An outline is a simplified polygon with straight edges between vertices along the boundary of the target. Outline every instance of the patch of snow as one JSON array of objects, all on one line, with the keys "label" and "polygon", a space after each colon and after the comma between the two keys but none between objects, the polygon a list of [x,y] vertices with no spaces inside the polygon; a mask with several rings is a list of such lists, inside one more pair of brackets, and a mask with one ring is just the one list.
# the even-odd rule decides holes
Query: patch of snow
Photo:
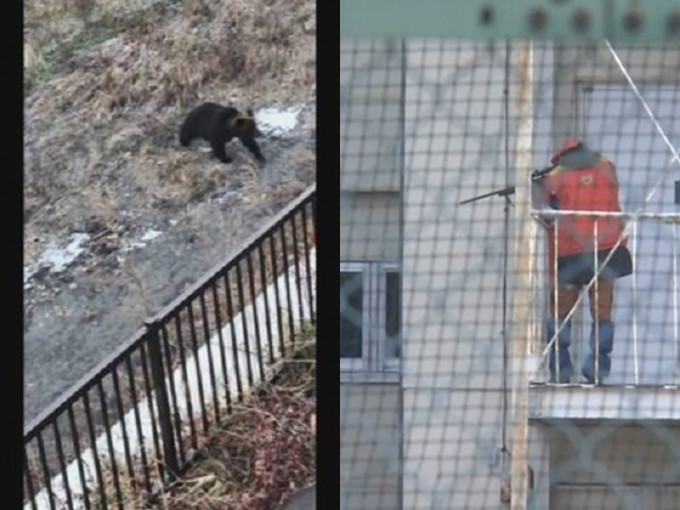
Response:
[{"label": "patch of snow", "polygon": [[70,265],[74,262],[77,257],[86,250],[81,245],[91,238],[89,234],[81,233],[73,233],[69,244],[64,248],[59,248],[53,243],[48,246],[34,266],[24,267],[24,283],[27,283],[30,278],[42,267],[48,267],[51,272],[58,273],[62,272]]},{"label": "patch of snow", "polygon": [[126,253],[131,251],[135,249],[141,249],[147,247],[147,242],[152,240],[162,235],[162,232],[154,229],[150,228],[142,235],[139,241],[132,241],[124,243],[122,250],[122,252]]},{"label": "patch of snow", "polygon": [[58,248],[56,245],[52,244],[44,251],[37,265],[39,266],[46,265],[50,266],[52,271],[57,273],[62,272],[85,250],[81,245],[90,238],[90,235],[85,233],[76,233],[71,236],[71,240],[65,248]]},{"label": "patch of snow", "polygon": [[131,241],[129,242],[125,242],[120,250],[124,253],[126,253],[130,252],[135,249],[140,249],[144,248],[148,245],[145,242]]},{"label": "patch of snow", "polygon": [[283,135],[295,129],[299,122],[298,117],[303,108],[299,107],[292,107],[283,109],[271,107],[260,109],[254,113],[259,129],[264,133],[270,135]]},{"label": "patch of snow", "polygon": [[149,241],[154,239],[163,234],[163,233],[152,228],[145,232],[141,238],[141,241]]}]

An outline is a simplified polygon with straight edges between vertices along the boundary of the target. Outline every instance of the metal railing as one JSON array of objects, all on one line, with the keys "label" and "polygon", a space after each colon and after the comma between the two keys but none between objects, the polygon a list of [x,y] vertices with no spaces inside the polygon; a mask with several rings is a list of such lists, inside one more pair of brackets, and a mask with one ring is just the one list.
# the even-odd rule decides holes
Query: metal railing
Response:
[{"label": "metal railing", "polygon": [[295,338],[304,330],[305,324],[315,323],[315,213],[316,191],[313,185],[270,221],[268,225],[154,317],[27,426],[24,433],[24,508],[124,508],[132,494],[147,500],[191,462],[193,453],[201,447],[201,437],[231,412],[233,403],[241,401],[249,389],[266,377],[268,367],[287,352]]},{"label": "metal railing", "polygon": [[[680,224],[680,214],[664,212],[655,213],[639,211],[635,213],[590,211],[547,210],[532,210],[532,216],[536,219],[550,219],[556,232],[561,218],[575,218],[585,216],[596,218],[617,217],[628,223],[619,243],[627,237],[633,263],[633,271],[627,284],[623,289],[630,302],[627,306],[629,325],[629,331],[625,338],[615,342],[617,350],[625,347],[632,349],[631,366],[620,379],[620,384],[627,385],[677,386],[680,382],[680,289],[678,273],[679,257],[679,246],[678,228]],[[567,322],[577,318],[580,304],[587,299],[588,289],[593,286],[597,295],[598,278],[594,277],[580,292],[575,303],[565,317],[561,318],[552,336],[540,348],[539,371],[545,369],[550,351],[554,351],[555,363],[559,366],[559,352],[557,338]],[[537,295],[549,288],[556,294],[556,287],[545,275],[545,270],[534,279]],[[595,329],[595,380],[599,377],[599,338]],[[611,254],[601,262],[594,256],[595,275],[599,275],[600,268],[608,262]],[[647,248],[645,252],[654,252],[658,256],[651,258],[647,256],[644,264],[639,264],[641,251]],[[595,221],[593,240],[595,253],[599,252],[597,228],[599,222]],[[662,307],[654,307],[650,301],[658,300],[662,296],[668,298]],[[657,235],[652,238],[643,235],[645,228],[653,227]],[[554,239],[553,253],[558,253],[558,235]],[[656,281],[663,281],[667,288],[659,288],[652,283]],[[659,267],[665,255],[667,256],[668,267]],[[557,260],[552,258],[553,270],[557,275]],[[650,338],[641,338],[640,330],[647,331]],[[533,375],[533,381],[542,379],[537,370]],[[545,312],[536,310],[537,318],[546,316]],[[667,246],[667,253],[660,253],[660,246]],[[647,300],[639,298],[640,292],[645,292]],[[640,285],[640,276],[645,276],[646,282]],[[572,349],[580,347],[577,342],[572,342]],[[645,345],[644,355],[640,347],[641,343]],[[650,262],[656,262],[658,266],[650,267]],[[661,370],[670,363],[670,370]],[[558,323],[558,318],[556,314],[553,319]]]}]

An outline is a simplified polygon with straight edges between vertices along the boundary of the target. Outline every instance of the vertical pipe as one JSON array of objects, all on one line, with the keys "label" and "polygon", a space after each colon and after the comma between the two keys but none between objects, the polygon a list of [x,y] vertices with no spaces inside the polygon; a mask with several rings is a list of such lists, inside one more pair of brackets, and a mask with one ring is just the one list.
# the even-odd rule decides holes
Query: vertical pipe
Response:
[{"label": "vertical pipe", "polygon": [[553,257],[550,261],[553,267],[553,280],[552,284],[553,288],[553,305],[554,332],[553,336],[549,341],[553,343],[552,347],[555,352],[555,359],[556,377],[554,382],[559,383],[559,368],[560,364],[558,342],[557,337],[558,339],[562,325],[559,321],[558,302],[559,298],[558,285],[558,271],[559,267],[558,263],[559,237],[559,216],[555,216],[553,222]]},{"label": "vertical pipe", "polygon": [[675,352],[674,379],[674,384],[678,385],[678,364],[680,363],[679,330],[679,313],[678,309],[680,305],[678,293],[679,293],[678,280],[678,242],[680,242],[677,233],[678,220],[676,219],[672,226],[673,248],[673,287],[674,331],[674,348]]},{"label": "vertical pipe", "polygon": [[531,312],[534,300],[532,278],[536,261],[536,227],[530,217],[531,203],[531,190],[533,115],[533,50],[531,41],[521,41],[516,44],[517,52],[517,129],[515,146],[516,194],[515,221],[516,221],[514,259],[516,282],[516,286],[513,304],[513,336],[512,347],[513,371],[513,411],[511,477],[512,510],[526,510],[528,491],[528,412],[529,356],[537,349],[537,338],[531,323]]},{"label": "vertical pipe", "polygon": [[594,299],[590,306],[594,307],[594,313],[592,318],[594,325],[595,347],[594,345],[595,354],[594,352],[595,365],[594,384],[599,385],[599,319],[598,315],[599,311],[599,277],[600,273],[599,268],[598,252],[599,248],[598,229],[598,221],[596,217],[594,228],[594,240],[595,244],[594,249],[594,294],[593,292]]},{"label": "vertical pipe", "polygon": [[639,385],[639,370],[638,347],[638,335],[637,312],[637,282],[635,262],[637,258],[637,221],[633,220],[632,252],[633,266],[632,282],[633,290],[633,309],[632,313],[633,329],[633,343],[634,355],[633,359],[634,365],[634,374],[635,386]]}]

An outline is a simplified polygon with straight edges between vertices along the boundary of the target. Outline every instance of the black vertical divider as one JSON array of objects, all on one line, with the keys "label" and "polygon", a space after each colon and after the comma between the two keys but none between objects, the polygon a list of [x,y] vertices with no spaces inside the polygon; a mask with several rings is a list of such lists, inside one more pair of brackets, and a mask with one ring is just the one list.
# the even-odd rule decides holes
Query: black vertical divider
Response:
[{"label": "black vertical divider", "polygon": [[317,125],[316,136],[317,177],[317,196],[312,204],[317,247],[317,291],[316,296],[317,326],[317,485],[319,508],[339,508],[340,454],[339,403],[339,315],[337,305],[339,282],[339,205],[340,201],[339,134],[339,91],[340,73],[339,3],[318,1],[317,6]]},{"label": "black vertical divider", "polygon": [[160,342],[161,342],[160,330],[159,323],[152,321],[147,321],[145,324],[148,330],[149,338],[148,344],[149,358],[154,389],[158,408],[159,420],[159,426],[163,443],[163,449],[164,465],[167,476],[171,480],[175,478],[179,471],[178,461],[174,438],[174,434],[168,394],[167,388],[165,384],[165,372],[163,366],[163,360]]}]

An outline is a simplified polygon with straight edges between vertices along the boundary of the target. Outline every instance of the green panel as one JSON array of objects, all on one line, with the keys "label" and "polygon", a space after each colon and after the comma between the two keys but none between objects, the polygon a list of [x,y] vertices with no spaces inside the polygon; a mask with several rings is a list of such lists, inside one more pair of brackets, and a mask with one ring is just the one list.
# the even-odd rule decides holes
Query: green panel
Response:
[{"label": "green panel", "polygon": [[[593,41],[608,38],[614,42],[671,43],[680,44],[680,0],[438,0],[340,0],[340,37],[440,37],[470,39],[515,39],[520,38]],[[579,20],[586,24],[584,28],[578,29]],[[628,28],[627,21],[638,27]]]}]

